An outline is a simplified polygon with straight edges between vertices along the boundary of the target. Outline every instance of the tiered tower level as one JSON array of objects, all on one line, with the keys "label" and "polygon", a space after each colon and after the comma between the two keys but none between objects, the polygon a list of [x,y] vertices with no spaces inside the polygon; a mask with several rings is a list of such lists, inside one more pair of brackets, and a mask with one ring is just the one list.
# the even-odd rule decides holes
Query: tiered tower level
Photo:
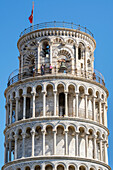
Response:
[{"label": "tiered tower level", "polygon": [[[109,131],[107,127],[107,102],[108,92],[105,86],[103,75],[94,69],[94,51],[96,47],[96,43],[91,32],[87,29],[78,25],[72,23],[58,22],[51,22],[49,23],[39,24],[24,30],[21,34],[17,44],[20,53],[19,60],[19,68],[18,73],[14,71],[9,77],[7,87],[5,91],[6,103],[6,126],[4,131],[5,139],[5,163],[1,170],[108,170],[112,169],[108,165],[108,155],[107,151],[108,145],[108,139]],[[40,69],[44,66],[44,71]],[[50,66],[52,66],[52,70],[49,70]]]}]

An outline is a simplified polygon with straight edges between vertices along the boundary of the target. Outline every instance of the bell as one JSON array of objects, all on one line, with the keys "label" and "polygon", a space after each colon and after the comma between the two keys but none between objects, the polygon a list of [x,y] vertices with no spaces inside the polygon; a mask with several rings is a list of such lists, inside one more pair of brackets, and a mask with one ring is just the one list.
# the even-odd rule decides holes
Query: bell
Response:
[{"label": "bell", "polygon": [[62,68],[66,68],[65,61],[64,63],[62,60],[60,68],[61,67]]}]

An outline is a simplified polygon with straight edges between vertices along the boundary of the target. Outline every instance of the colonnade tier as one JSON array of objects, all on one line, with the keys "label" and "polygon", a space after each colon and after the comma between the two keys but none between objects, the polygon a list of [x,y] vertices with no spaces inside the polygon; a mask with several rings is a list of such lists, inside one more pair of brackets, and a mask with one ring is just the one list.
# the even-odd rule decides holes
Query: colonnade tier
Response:
[{"label": "colonnade tier", "polygon": [[5,132],[5,162],[11,161],[22,158],[23,157],[46,156],[53,155],[53,156],[64,155],[75,157],[87,158],[92,159],[99,160],[103,162],[108,163],[107,153],[108,141],[108,134],[107,130],[95,125],[80,121],[75,120],[71,121],[69,119],[67,124],[67,120],[64,120],[60,119],[55,121],[56,120],[50,121],[46,120],[41,123],[38,121],[33,122],[29,123],[25,122],[11,128]]},{"label": "colonnade tier", "polygon": [[[23,119],[42,117],[57,117],[61,116],[68,117],[87,119],[92,120],[101,124],[105,126],[107,126],[107,99],[108,93],[106,89],[107,88],[102,88],[93,84],[84,82],[84,84],[79,81],[75,80],[74,79],[73,82],[70,80],[67,81],[66,79],[62,81],[58,80],[54,80],[48,81],[46,80],[42,82],[38,81],[29,82],[24,84],[24,83],[20,85],[20,84],[11,88],[7,89],[5,93],[6,97],[6,126],[7,126],[15,122]],[[62,105],[60,101],[60,100],[63,100]]]}]

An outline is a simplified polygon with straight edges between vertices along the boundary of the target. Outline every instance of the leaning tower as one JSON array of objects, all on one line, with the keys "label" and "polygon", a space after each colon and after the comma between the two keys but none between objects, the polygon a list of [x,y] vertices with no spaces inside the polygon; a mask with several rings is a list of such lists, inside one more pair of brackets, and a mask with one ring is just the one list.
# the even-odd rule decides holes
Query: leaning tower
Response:
[{"label": "leaning tower", "polygon": [[4,165],[1,170],[108,170],[112,169],[108,165],[108,154],[107,152],[109,131],[107,127],[107,103],[108,91],[105,86],[104,78],[101,73],[100,73],[94,69],[94,51],[97,46],[92,33],[85,27],[71,23],[59,22],[45,22],[25,29],[21,34],[17,44],[19,51],[19,69],[11,73],[8,79],[7,87],[5,91],[6,105],[6,126],[4,131],[5,139],[4,148],[5,146],[4,161]]}]

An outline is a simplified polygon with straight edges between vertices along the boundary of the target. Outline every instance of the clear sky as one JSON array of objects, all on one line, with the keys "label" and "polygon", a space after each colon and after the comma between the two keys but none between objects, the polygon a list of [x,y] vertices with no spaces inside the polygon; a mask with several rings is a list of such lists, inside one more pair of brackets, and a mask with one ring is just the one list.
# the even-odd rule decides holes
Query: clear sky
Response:
[{"label": "clear sky", "polygon": [[[93,32],[97,45],[95,52],[95,68],[103,74],[105,78],[106,87],[107,87],[109,91],[108,106],[109,107],[108,112],[108,126],[110,131],[109,142],[109,148],[108,152],[109,158],[109,164],[113,169],[113,0],[35,0],[35,7],[34,24],[50,21],[64,21],[71,22],[85,26]],[[8,77],[11,72],[17,68],[19,64],[18,59],[19,53],[17,47],[17,43],[20,33],[26,28],[30,26],[28,19],[31,12],[32,6],[32,0],[0,0],[0,60],[1,58],[0,67],[1,72],[0,77],[0,136],[0,168],[4,163],[4,148],[3,150],[4,142],[4,137],[3,133],[5,122],[5,104],[4,91],[6,87]]]}]

